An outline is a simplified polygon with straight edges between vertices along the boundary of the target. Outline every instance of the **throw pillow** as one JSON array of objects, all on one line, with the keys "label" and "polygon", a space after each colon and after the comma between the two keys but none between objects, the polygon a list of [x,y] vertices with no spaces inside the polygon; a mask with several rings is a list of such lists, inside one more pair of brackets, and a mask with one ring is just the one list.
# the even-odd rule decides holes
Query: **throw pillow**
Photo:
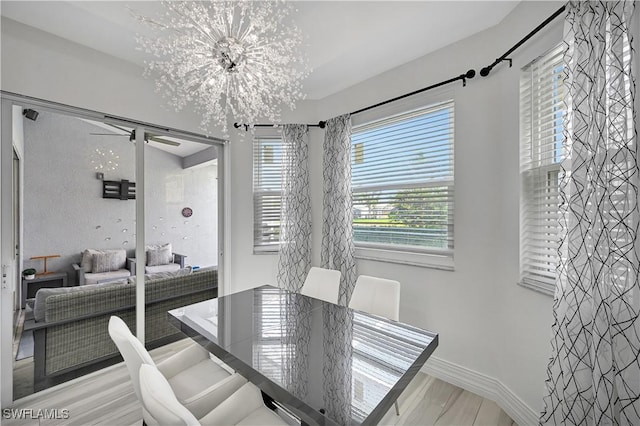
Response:
[{"label": "throw pillow", "polygon": [[82,252],[82,257],[80,266],[83,268],[85,273],[92,273],[93,255],[99,252],[91,249],[87,249]]},{"label": "throw pillow", "polygon": [[118,251],[105,251],[93,255],[92,272],[95,273],[101,273],[105,272],[114,271],[120,269],[120,257]]},{"label": "throw pillow", "polygon": [[154,249],[147,250],[147,266],[154,266],[165,265],[171,263],[172,259],[172,248],[170,243]]},{"label": "throw pillow", "polygon": [[[192,274],[192,268],[189,266],[175,271],[169,272],[165,272],[153,274],[145,274],[145,283],[150,282],[148,281],[166,278],[170,278],[188,275]],[[132,276],[127,279],[130,284],[135,284],[137,281],[137,277]]]}]

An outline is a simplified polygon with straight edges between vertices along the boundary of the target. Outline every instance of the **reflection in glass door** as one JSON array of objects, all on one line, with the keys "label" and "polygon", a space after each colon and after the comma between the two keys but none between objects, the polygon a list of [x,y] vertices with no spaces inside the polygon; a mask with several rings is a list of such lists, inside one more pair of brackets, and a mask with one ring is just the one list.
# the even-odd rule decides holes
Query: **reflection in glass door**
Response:
[{"label": "reflection in glass door", "polygon": [[218,238],[218,147],[185,139],[155,133],[148,129],[145,136],[144,166],[145,172],[145,253],[146,263],[138,262],[138,267],[143,267],[145,272],[145,342],[149,348],[185,337],[167,322],[167,311],[217,296]]},{"label": "reflection in glass door", "polygon": [[16,352],[14,356],[14,400],[100,368],[117,351],[106,331],[109,317],[114,311],[131,325],[135,325],[135,309],[130,307],[135,301],[129,281],[131,274],[130,265],[136,245],[135,218],[136,176],[135,147],[126,131],[103,123],[40,109],[36,119],[23,118],[24,134],[24,202],[22,212],[24,232],[21,250],[24,270],[35,269],[35,276],[21,278],[16,331]]}]

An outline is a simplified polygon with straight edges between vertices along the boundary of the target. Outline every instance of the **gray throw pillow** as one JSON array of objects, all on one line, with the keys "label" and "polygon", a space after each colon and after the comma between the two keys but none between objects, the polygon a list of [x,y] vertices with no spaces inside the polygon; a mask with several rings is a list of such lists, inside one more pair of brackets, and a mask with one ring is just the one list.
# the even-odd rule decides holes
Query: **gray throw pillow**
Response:
[{"label": "gray throw pillow", "polygon": [[82,257],[80,266],[83,268],[85,273],[91,273],[92,271],[93,259],[93,255],[99,252],[99,251],[91,249],[87,249],[82,252]]},{"label": "gray throw pillow", "polygon": [[105,251],[99,252],[93,255],[92,272],[95,273],[100,273],[114,271],[125,268],[126,259],[126,250],[107,250]]}]

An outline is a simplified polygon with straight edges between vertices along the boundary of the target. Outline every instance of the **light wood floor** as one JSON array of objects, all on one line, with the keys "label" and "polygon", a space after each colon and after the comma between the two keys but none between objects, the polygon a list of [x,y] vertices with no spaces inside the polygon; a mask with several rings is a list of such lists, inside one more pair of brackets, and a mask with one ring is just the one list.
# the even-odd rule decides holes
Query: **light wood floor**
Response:
[{"label": "light wood floor", "polygon": [[[62,409],[68,410],[68,418],[55,420],[12,420],[2,419],[2,424],[7,426],[70,425],[96,425],[117,426],[141,425],[142,417],[141,408],[134,393],[125,365],[118,364],[67,383],[18,400],[11,409],[57,409],[60,415]],[[390,410],[381,423],[387,425],[449,425],[510,426],[516,424],[493,402],[420,372],[399,399],[401,416],[396,416],[394,409]],[[150,351],[156,363],[193,343],[188,338],[178,342]]]}]

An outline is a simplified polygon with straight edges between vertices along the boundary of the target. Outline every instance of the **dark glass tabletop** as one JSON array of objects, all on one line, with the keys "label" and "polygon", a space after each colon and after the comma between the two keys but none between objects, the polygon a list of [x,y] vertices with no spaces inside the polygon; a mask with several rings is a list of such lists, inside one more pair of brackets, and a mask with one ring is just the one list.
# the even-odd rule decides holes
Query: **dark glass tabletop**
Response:
[{"label": "dark glass tabletop", "polygon": [[377,424],[417,373],[438,345],[438,335],[412,326],[269,286],[263,286],[169,311],[169,321],[260,388],[265,393],[308,424],[331,425]]}]

